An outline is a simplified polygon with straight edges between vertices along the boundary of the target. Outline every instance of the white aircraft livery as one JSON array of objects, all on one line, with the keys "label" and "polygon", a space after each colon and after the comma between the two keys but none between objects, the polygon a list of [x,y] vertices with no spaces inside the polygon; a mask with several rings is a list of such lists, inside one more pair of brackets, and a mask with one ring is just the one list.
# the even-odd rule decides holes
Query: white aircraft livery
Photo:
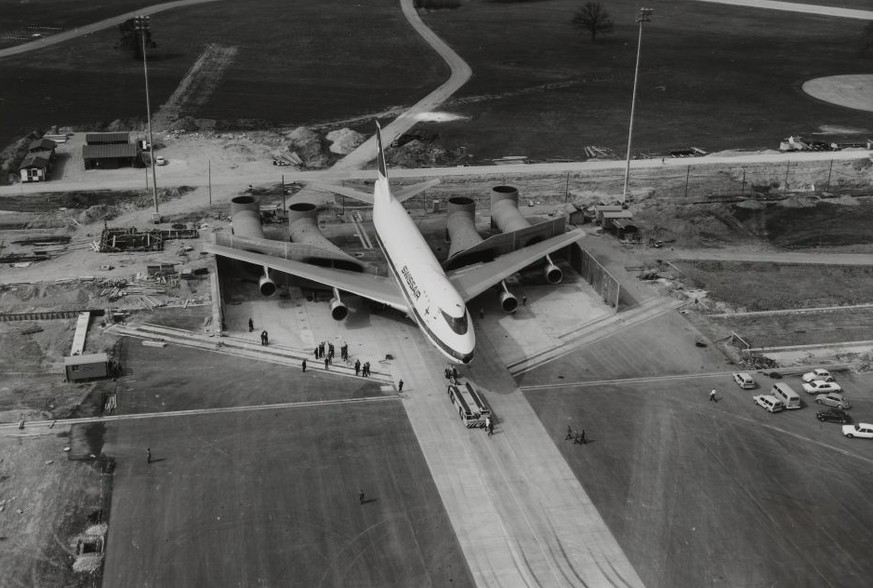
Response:
[{"label": "white aircraft livery", "polygon": [[429,341],[443,353],[451,362],[467,364],[472,360],[475,341],[473,326],[463,299],[453,286],[402,204],[392,196],[386,170],[380,132],[377,127],[378,157],[378,178],[375,184],[373,202],[373,222],[379,244],[384,253],[391,271],[407,302],[414,319]]},{"label": "white aircraft livery", "polygon": [[[212,243],[204,243],[204,250],[223,256],[293,275],[331,287],[334,291],[333,305],[340,305],[339,292],[345,291],[382,303],[404,312],[413,319],[427,339],[451,364],[467,364],[473,359],[476,337],[466,302],[515,273],[580,239],[585,234],[577,229],[508,253],[492,261],[445,272],[401,202],[433,185],[433,181],[405,189],[400,197],[393,195],[388,181],[380,129],[377,123],[378,175],[372,195],[341,187],[328,187],[332,190],[373,204],[372,217],[376,237],[392,274],[389,278],[311,264]],[[345,317],[345,311],[335,316]]]}]

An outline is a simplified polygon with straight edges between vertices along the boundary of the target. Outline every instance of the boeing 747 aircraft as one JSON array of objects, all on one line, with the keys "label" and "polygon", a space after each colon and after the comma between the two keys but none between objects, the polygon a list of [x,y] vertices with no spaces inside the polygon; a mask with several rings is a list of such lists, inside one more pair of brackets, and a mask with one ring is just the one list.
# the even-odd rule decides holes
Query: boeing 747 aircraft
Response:
[{"label": "boeing 747 aircraft", "polygon": [[466,302],[520,270],[579,239],[583,232],[575,230],[503,255],[489,262],[445,272],[401,202],[413,194],[410,190],[398,198],[393,195],[388,180],[380,130],[377,124],[378,158],[378,177],[375,183],[373,195],[343,192],[371,203],[373,223],[378,243],[387,261],[391,274],[390,278],[325,267],[214,244],[206,244],[205,249],[213,253],[293,275],[332,287],[335,293],[330,309],[336,318],[344,318],[347,312],[340,299],[340,291],[352,293],[400,310],[412,318],[430,343],[453,364],[467,364],[473,359],[476,337]]}]

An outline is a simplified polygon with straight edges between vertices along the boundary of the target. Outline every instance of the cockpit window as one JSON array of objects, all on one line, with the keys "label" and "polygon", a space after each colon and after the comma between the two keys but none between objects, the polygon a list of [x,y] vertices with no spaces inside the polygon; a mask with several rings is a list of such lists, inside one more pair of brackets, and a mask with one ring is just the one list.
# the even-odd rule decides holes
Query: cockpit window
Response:
[{"label": "cockpit window", "polygon": [[441,314],[452,330],[457,334],[462,335],[466,333],[468,329],[468,324],[466,311],[461,317],[453,317],[441,309],[440,310]]}]

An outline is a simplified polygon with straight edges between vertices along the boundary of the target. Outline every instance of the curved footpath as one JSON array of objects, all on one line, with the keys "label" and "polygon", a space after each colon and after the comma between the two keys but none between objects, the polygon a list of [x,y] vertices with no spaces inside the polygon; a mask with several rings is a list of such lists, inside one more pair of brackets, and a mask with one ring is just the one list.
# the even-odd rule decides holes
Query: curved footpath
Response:
[{"label": "curved footpath", "polygon": [[[468,64],[428,27],[424,24],[415,8],[412,0],[400,0],[401,8],[405,16],[411,25],[419,34],[444,60],[451,70],[451,74],[448,80],[403,113],[382,130],[383,141],[388,144],[408,130],[418,122],[417,115],[432,110],[445,101],[470,79],[472,71]],[[372,136],[351,153],[334,165],[332,169],[359,169],[376,157],[377,152],[375,136]]]},{"label": "curved footpath", "polygon": [[87,25],[66,31],[6,49],[0,50],[0,59],[48,47],[65,42],[72,39],[103,30],[117,25],[131,18],[138,16],[147,16],[177,8],[218,1],[219,0],[177,0],[177,1],[154,5],[113,17]]},{"label": "curved footpath", "polygon": [[811,14],[824,16],[866,20],[873,20],[873,11],[857,9],[788,2],[772,0],[697,0],[700,2],[704,2],[763,9],[777,10],[790,12]]}]

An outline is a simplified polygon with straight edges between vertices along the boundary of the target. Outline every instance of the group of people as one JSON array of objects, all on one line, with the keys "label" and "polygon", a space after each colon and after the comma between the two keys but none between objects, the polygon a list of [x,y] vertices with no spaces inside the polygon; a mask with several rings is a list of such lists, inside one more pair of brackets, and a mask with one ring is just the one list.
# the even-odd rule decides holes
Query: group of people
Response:
[{"label": "group of people", "polygon": [[571,426],[568,426],[567,433],[565,440],[569,440],[572,439],[574,444],[587,444],[586,436],[584,428],[580,433],[574,433],[574,432]]},{"label": "group of people", "polygon": [[[269,336],[267,331],[263,330],[260,335],[261,345],[266,347],[269,343]],[[248,322],[248,328],[249,332],[253,332],[254,326],[253,319],[249,317]]]},{"label": "group of people", "polygon": [[360,375],[364,377],[368,377],[371,375],[370,368],[370,362],[361,363],[360,360],[356,360],[354,367],[355,367],[355,372],[356,376]]}]

